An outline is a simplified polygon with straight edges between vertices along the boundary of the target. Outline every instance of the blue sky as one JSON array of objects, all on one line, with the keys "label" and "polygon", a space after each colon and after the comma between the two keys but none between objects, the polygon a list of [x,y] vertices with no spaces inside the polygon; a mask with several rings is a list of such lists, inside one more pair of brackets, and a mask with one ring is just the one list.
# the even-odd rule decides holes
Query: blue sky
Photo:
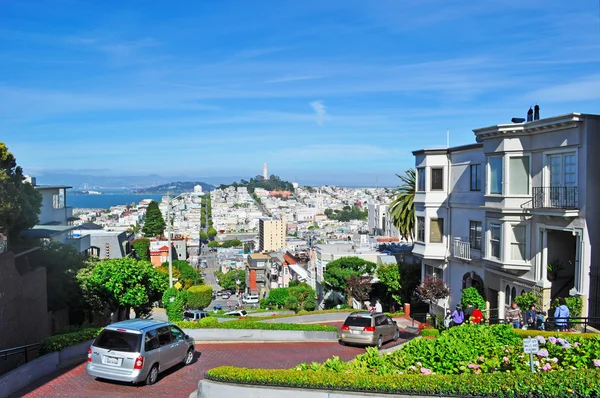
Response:
[{"label": "blue sky", "polygon": [[396,174],[414,165],[413,150],[446,145],[446,129],[451,131],[451,146],[474,142],[472,129],[507,122],[513,117],[524,117],[529,106],[540,103],[542,117],[571,112],[600,113],[600,25],[598,0],[559,1],[517,0],[487,1],[291,1],[215,0],[163,2],[147,1],[0,1],[0,140],[5,142],[26,171],[40,176],[53,170],[97,174],[147,174],[201,176],[253,176],[261,173],[263,161],[268,163],[270,172],[306,184],[375,185],[396,185]]}]

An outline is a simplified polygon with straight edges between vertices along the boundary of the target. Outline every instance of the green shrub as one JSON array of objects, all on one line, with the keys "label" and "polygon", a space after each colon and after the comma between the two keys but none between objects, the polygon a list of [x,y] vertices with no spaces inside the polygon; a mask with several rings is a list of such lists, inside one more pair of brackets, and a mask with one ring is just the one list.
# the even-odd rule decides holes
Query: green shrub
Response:
[{"label": "green shrub", "polygon": [[215,317],[209,316],[201,319],[198,323],[202,328],[215,328],[220,323],[218,319]]},{"label": "green shrub", "polygon": [[599,335],[595,333],[582,333],[564,332],[548,331],[528,330],[518,329],[514,329],[514,331],[519,337],[523,338],[529,338],[533,336],[541,336],[546,338],[552,336],[558,338],[564,338],[569,339],[573,337],[582,339],[597,338]]},{"label": "green shrub", "polygon": [[499,373],[476,375],[469,374],[448,376],[444,375],[405,375],[397,374],[382,376],[370,374],[327,373],[310,371],[304,372],[292,370],[250,369],[226,366],[211,369],[207,372],[206,378],[213,381],[277,387],[318,389],[372,393],[411,395],[415,394],[444,396],[448,395],[459,396],[485,396],[518,398],[533,397],[590,397],[600,395],[600,370],[584,371],[572,370],[548,373],[523,373],[516,377],[509,373]]},{"label": "green shrub", "polygon": [[440,335],[440,331],[437,329],[430,328],[426,328],[421,330],[420,335],[425,337],[426,336],[436,336],[436,337]]},{"label": "green shrub", "polygon": [[203,309],[209,305],[212,301],[213,287],[206,285],[199,285],[195,286],[191,286],[187,291],[187,307],[195,309]]},{"label": "green shrub", "polygon": [[281,307],[285,305],[286,300],[289,296],[289,288],[275,288],[270,290],[268,297],[266,299],[267,304],[269,305]]},{"label": "green shrub", "polygon": [[205,319],[211,318],[216,319],[213,317],[203,318],[202,322],[189,322],[185,321],[181,322],[175,322],[179,327],[186,329],[200,329],[205,328],[228,329],[237,329],[276,330],[302,331],[337,332],[338,330],[336,327],[332,326],[316,324],[303,324],[281,323],[277,323],[255,322],[257,321],[247,319],[235,321],[212,323],[208,326],[202,323]]},{"label": "green shrub", "polygon": [[297,311],[299,308],[299,302],[297,298],[293,296],[289,296],[285,301],[285,308],[293,311]]},{"label": "green shrub", "polygon": [[313,311],[316,309],[317,305],[317,303],[316,298],[312,297],[308,297],[304,302],[303,306],[303,310],[306,311]]},{"label": "green shrub", "polygon": [[170,322],[179,321],[183,321],[183,309],[186,303],[185,300],[187,297],[187,291],[180,291],[175,288],[169,288],[164,292],[162,300],[165,311]]},{"label": "green shrub", "polygon": [[519,307],[522,311],[526,311],[530,309],[532,305],[534,305],[539,306],[538,299],[538,297],[536,297],[535,293],[531,292],[527,292],[515,297],[515,299],[514,300]]},{"label": "green shrub", "polygon": [[131,245],[135,252],[136,257],[140,260],[150,261],[150,240],[146,238],[142,238],[140,239],[136,239],[132,241]]},{"label": "green shrub", "polygon": [[461,295],[461,304],[464,310],[470,302],[474,306],[476,303],[481,311],[486,309],[486,303],[485,301],[479,292],[476,287],[468,287],[470,288],[463,289]]},{"label": "green shrub", "polygon": [[38,352],[38,357],[52,352],[59,351],[67,347],[79,344],[95,338],[102,330],[104,328],[87,328],[76,332],[59,334],[45,339],[40,344]]}]

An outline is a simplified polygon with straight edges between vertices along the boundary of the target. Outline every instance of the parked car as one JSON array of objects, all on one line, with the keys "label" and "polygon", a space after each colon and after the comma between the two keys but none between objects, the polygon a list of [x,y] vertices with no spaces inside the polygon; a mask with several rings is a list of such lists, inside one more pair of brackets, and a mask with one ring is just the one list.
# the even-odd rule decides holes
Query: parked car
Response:
[{"label": "parked car", "polygon": [[244,310],[233,310],[235,311],[230,311],[224,314],[225,315],[242,317],[246,317],[247,316],[247,312]]},{"label": "parked car", "polygon": [[224,299],[228,299],[230,298],[230,294],[228,293],[224,293],[226,292],[222,293],[221,298]]},{"label": "parked car", "polygon": [[259,296],[257,295],[248,295],[242,299],[242,303],[247,304],[255,304],[259,303]]},{"label": "parked car", "polygon": [[194,357],[194,340],[183,332],[180,328],[171,323],[140,319],[133,319],[115,323],[108,326],[97,336],[88,351],[86,370],[89,375],[99,378],[134,383],[144,382],[149,385],[153,384],[157,381],[159,373],[179,364],[189,365]]},{"label": "parked car", "polygon": [[208,315],[210,314],[205,311],[201,310],[188,310],[184,312],[183,316],[183,320],[186,321],[198,322],[203,318],[210,316]]},{"label": "parked car", "polygon": [[399,332],[396,322],[386,315],[382,313],[358,312],[348,316],[342,327],[340,341],[348,344],[373,345],[379,348],[386,342],[392,340],[396,341],[399,337]]}]

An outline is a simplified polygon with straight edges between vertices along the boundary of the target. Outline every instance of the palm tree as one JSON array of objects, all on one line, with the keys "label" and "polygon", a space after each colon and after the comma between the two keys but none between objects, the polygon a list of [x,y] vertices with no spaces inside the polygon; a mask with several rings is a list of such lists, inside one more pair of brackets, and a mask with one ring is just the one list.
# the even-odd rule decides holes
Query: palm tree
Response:
[{"label": "palm tree", "polygon": [[404,239],[412,239],[414,236],[415,212],[414,202],[415,188],[415,170],[411,168],[405,171],[405,176],[397,175],[403,183],[392,192],[393,200],[390,205],[389,212],[394,224]]},{"label": "palm tree", "polygon": [[141,226],[136,221],[136,224],[130,224],[130,227],[125,231],[130,235],[137,236],[141,229]]}]

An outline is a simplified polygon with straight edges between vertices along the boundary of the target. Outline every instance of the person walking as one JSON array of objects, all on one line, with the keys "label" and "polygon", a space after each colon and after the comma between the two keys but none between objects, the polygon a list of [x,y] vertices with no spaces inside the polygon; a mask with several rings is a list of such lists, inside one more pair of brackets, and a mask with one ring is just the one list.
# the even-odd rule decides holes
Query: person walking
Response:
[{"label": "person walking", "polygon": [[465,317],[465,321],[466,323],[470,323],[471,321],[471,319],[474,309],[473,305],[470,301],[469,303],[468,301],[467,306],[464,311]]},{"label": "person walking", "polygon": [[452,314],[452,326],[459,326],[463,324],[465,319],[465,315],[464,313],[461,305],[457,305],[455,310]]},{"label": "person walking", "polygon": [[520,309],[517,305],[516,302],[512,301],[511,306],[506,308],[506,313],[505,315],[507,323],[508,323],[512,324],[513,328],[521,328],[522,322],[522,314]]},{"label": "person walking", "polygon": [[446,309],[446,314],[444,319],[444,323],[445,329],[449,329],[451,327],[452,323],[452,317],[450,309]]},{"label": "person walking", "polygon": [[483,314],[481,310],[479,309],[479,305],[476,303],[474,306],[474,308],[471,317],[473,325],[474,324],[478,324],[482,322],[483,318]]},{"label": "person walking", "polygon": [[537,330],[537,321],[538,317],[537,316],[537,312],[535,304],[532,304],[530,308],[526,313],[525,318],[528,330],[529,329]]},{"label": "person walking", "polygon": [[559,305],[556,309],[554,315],[557,331],[565,331],[568,326],[568,322],[570,315],[570,311],[566,304],[565,299],[561,297],[559,300]]},{"label": "person walking", "polygon": [[379,313],[383,312],[382,305],[379,300],[378,298],[376,301],[375,308],[375,312],[379,312]]}]

